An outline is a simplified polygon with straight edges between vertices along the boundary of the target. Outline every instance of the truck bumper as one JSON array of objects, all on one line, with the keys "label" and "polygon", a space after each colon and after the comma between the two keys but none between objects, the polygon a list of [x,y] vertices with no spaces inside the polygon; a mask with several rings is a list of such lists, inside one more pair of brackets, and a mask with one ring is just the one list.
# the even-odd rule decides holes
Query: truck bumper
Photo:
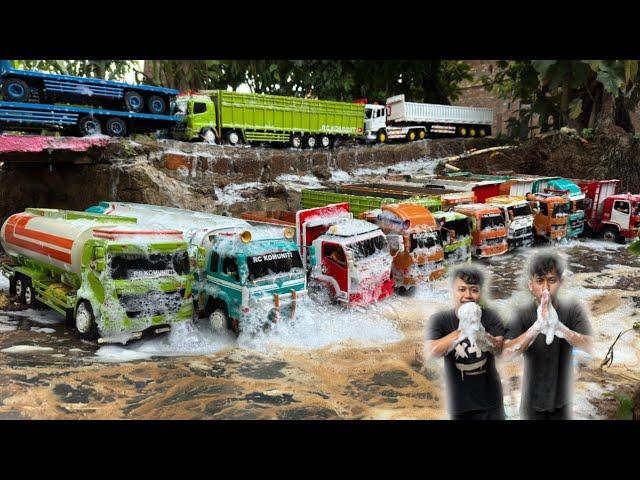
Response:
[{"label": "truck bumper", "polygon": [[518,237],[508,238],[508,249],[511,250],[521,247],[528,247],[533,245],[534,241],[533,233],[529,234]]},{"label": "truck bumper", "polygon": [[551,231],[548,235],[548,239],[553,240],[559,240],[567,236],[567,230],[558,230],[554,231]]},{"label": "truck bumper", "polygon": [[502,244],[488,247],[489,246],[481,247],[477,247],[473,248],[474,256],[478,258],[486,258],[503,254],[508,251],[508,246],[506,242]]},{"label": "truck bumper", "polygon": [[373,303],[381,300],[389,296],[393,293],[395,283],[393,279],[388,279],[371,290],[355,292],[349,295],[349,305],[364,305]]}]

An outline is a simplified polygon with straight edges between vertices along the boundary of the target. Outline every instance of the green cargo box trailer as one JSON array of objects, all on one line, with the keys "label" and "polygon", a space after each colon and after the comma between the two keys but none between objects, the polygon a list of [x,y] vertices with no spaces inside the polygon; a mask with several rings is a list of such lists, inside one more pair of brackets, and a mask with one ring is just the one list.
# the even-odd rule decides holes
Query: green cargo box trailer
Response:
[{"label": "green cargo box trailer", "polygon": [[364,127],[364,105],[351,103],[260,94],[242,93],[216,90],[200,92],[196,95],[181,96],[176,99],[174,113],[182,117],[182,121],[174,130],[174,137],[179,140],[190,140],[201,139],[208,142],[224,142],[234,145],[241,143],[274,143],[287,144],[295,148],[327,148],[334,144],[336,140],[353,138],[362,134]]},{"label": "green cargo box trailer", "polygon": [[302,189],[301,208],[305,209],[310,208],[320,207],[335,203],[348,203],[352,213],[357,217],[362,213],[379,208],[384,204],[401,203],[414,203],[424,206],[432,212],[441,210],[441,202],[439,198],[431,196],[413,196],[398,194],[393,194],[387,195],[374,192],[366,194],[354,191],[347,193],[338,187],[335,189]]}]

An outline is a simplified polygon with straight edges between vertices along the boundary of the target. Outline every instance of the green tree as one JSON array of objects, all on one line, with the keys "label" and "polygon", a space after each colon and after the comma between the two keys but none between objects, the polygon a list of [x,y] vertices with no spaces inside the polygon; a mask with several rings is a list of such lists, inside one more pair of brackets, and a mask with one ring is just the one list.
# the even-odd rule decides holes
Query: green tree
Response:
[{"label": "green tree", "polygon": [[638,69],[638,60],[520,60],[497,62],[497,70],[493,78],[484,78],[485,86],[502,97],[533,105],[530,110],[519,112],[521,127],[528,122],[527,116],[537,112],[540,116],[540,125],[542,132],[548,129],[551,117],[555,127],[568,126],[581,130],[585,128],[595,128],[599,131],[608,131],[616,125],[628,132],[633,132],[629,111],[634,109],[640,100]]}]

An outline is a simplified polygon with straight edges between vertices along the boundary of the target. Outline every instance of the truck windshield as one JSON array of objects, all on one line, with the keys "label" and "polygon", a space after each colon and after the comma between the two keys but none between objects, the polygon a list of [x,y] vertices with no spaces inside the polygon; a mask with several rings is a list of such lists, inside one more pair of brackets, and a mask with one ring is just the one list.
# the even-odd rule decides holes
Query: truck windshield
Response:
[{"label": "truck windshield", "polygon": [[116,280],[130,280],[138,278],[149,277],[173,275],[187,275],[190,271],[189,257],[187,251],[173,253],[153,253],[148,255],[142,254],[117,254],[111,256],[110,265],[110,270],[112,278]]},{"label": "truck windshield", "polygon": [[570,211],[569,205],[568,203],[564,203],[562,204],[558,204],[554,205],[553,214],[554,217],[561,215],[567,215]]},{"label": "truck windshield", "polygon": [[247,256],[247,264],[249,273],[248,278],[249,281],[254,281],[258,279],[269,275],[289,272],[295,268],[302,268],[302,262],[299,252],[297,251],[272,252],[260,255]]},{"label": "truck windshield", "polygon": [[373,110],[371,109],[366,109],[365,112],[365,118],[367,119],[371,119],[372,117]]},{"label": "truck windshield", "polygon": [[582,199],[574,201],[574,205],[576,210],[585,210],[585,199]]},{"label": "truck windshield", "polygon": [[493,228],[497,228],[504,227],[504,217],[500,214],[487,214],[481,217],[481,230]]},{"label": "truck windshield", "polygon": [[378,236],[350,244],[347,248],[353,250],[355,259],[357,261],[370,256],[381,251],[388,251],[388,244],[385,235],[380,235]]},{"label": "truck windshield", "polygon": [[440,239],[439,232],[435,231],[436,232],[422,232],[414,233],[410,235],[410,251],[420,248],[428,249],[440,243]]},{"label": "truck windshield", "polygon": [[529,205],[530,204],[521,204],[523,205],[519,205],[512,207],[508,207],[508,211],[513,213],[513,217],[515,218],[523,216],[531,215],[532,213],[531,209]]},{"label": "truck windshield", "polygon": [[174,103],[174,109],[173,114],[176,115],[185,115],[187,114],[188,106],[188,102],[185,100],[179,100]]},{"label": "truck windshield", "polygon": [[451,241],[449,233],[446,229],[453,230],[455,233],[456,237],[455,241],[459,241],[461,237],[465,237],[469,235],[469,223],[467,217],[462,219],[454,220],[445,222],[444,227],[445,227],[442,231],[442,239],[443,243],[450,243]]}]

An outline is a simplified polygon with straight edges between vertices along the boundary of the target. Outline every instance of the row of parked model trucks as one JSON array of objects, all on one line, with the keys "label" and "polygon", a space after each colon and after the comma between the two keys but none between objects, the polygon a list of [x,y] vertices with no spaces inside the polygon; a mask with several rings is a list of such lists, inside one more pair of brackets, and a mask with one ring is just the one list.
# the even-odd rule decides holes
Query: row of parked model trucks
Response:
[{"label": "row of parked model trucks", "polygon": [[352,103],[218,90],[181,94],[178,90],[148,85],[137,85],[98,79],[17,69],[9,60],[0,60],[0,130],[59,130],[66,134],[86,136],[103,133],[115,137],[123,137],[131,134],[164,131],[177,140],[202,140],[206,142],[286,145],[296,148],[329,148],[339,140],[354,139],[382,142],[393,140],[411,141],[438,136],[482,137],[491,134],[493,114],[491,109],[406,102],[403,94],[388,98],[384,106],[357,101]]},{"label": "row of parked model trucks", "polygon": [[9,279],[10,293],[31,308],[43,303],[59,313],[85,338],[123,342],[138,337],[149,327],[158,332],[194,316],[205,317],[214,330],[252,331],[283,319],[292,319],[310,289],[324,290],[336,300],[348,304],[368,304],[390,296],[396,288],[405,290],[440,278],[451,264],[504,254],[511,249],[530,246],[536,241],[558,241],[588,232],[618,241],[637,238],[640,227],[640,195],[615,193],[619,180],[586,181],[516,175],[499,177],[460,174],[453,176],[428,176],[416,178],[392,178],[376,184],[354,184],[332,189],[302,191],[302,210],[247,212],[236,218],[165,207],[119,202],[102,202],[82,212],[35,208],[9,216],[0,229],[0,240],[8,258],[0,264],[0,270]]}]

